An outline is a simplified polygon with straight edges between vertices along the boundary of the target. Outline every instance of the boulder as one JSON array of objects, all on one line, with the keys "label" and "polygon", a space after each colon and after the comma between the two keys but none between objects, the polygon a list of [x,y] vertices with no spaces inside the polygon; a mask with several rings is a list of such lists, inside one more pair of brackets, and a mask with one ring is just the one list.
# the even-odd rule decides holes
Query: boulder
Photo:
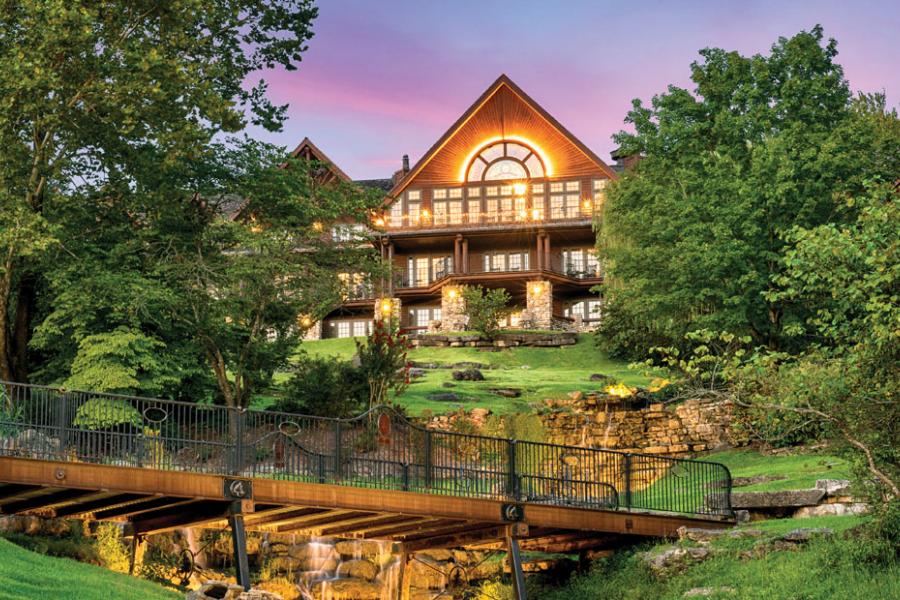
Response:
[{"label": "boulder", "polygon": [[829,503],[811,507],[801,507],[792,516],[796,518],[804,518],[822,516],[835,516],[858,515],[863,515],[869,513],[869,506],[865,503]]},{"label": "boulder", "polygon": [[835,496],[846,496],[850,495],[850,489],[851,483],[849,480],[841,479],[826,479],[822,480],[816,480],[815,489],[824,491],[826,496],[832,497]]},{"label": "boulder", "polygon": [[609,382],[610,384],[615,383],[614,379],[612,377],[602,374],[598,373],[590,374],[589,381],[596,382]]},{"label": "boulder", "polygon": [[340,563],[337,568],[337,575],[340,577],[346,577],[371,581],[375,581],[379,572],[378,566],[367,560],[360,559],[347,561]]},{"label": "boulder", "polygon": [[[811,489],[809,490],[795,490],[764,492],[732,492],[731,497],[732,508],[739,509],[752,509],[789,508],[807,506],[817,506],[825,496],[825,490]],[[718,498],[718,495],[711,495],[710,499]]]},{"label": "boulder", "polygon": [[390,547],[385,545],[385,543],[373,540],[343,540],[337,542],[334,547],[335,551],[345,560],[365,558],[368,559],[376,559],[384,554],[389,553]]},{"label": "boulder", "polygon": [[471,367],[473,368],[467,368],[463,370],[459,370],[453,371],[452,376],[455,381],[482,381],[485,379],[481,371],[477,368]]},{"label": "boulder", "polygon": [[715,539],[723,537],[736,538],[744,538],[748,537],[753,538],[762,536],[762,532],[758,530],[746,529],[721,529],[691,528],[684,526],[678,528],[677,532],[680,540],[688,540],[700,543],[708,543]]},{"label": "boulder", "polygon": [[483,363],[471,361],[463,361],[455,363],[448,366],[450,368],[459,370],[472,369],[490,369],[490,365]]},{"label": "boulder", "polygon": [[426,395],[429,400],[448,402],[459,401],[460,399],[459,395],[455,393],[451,392],[433,392]]},{"label": "boulder", "polygon": [[732,487],[742,487],[786,479],[786,475],[762,475],[764,476],[742,477],[734,477],[732,480]]},{"label": "boulder", "polygon": [[790,531],[776,539],[779,540],[794,543],[796,544],[805,543],[816,537],[823,537],[832,536],[834,532],[829,528],[799,528]]},{"label": "boulder", "polygon": [[706,548],[691,548],[673,547],[660,552],[646,552],[641,555],[644,562],[648,565],[652,572],[658,576],[662,576],[677,573],[683,571],[691,565],[701,562],[709,558],[712,553],[710,549]]},{"label": "boulder", "polygon": [[427,373],[426,369],[416,367],[412,367],[408,369],[408,376],[411,378],[419,378],[424,377]]},{"label": "boulder", "polygon": [[333,600],[379,600],[381,597],[381,586],[379,583],[356,579],[338,579],[326,582],[327,590],[327,597]]},{"label": "boulder", "polygon": [[583,397],[583,392],[579,391],[574,391],[570,392],[566,395],[574,402],[576,402],[580,401]]},{"label": "boulder", "polygon": [[733,588],[725,586],[716,588],[708,587],[704,587],[692,588],[684,592],[683,597],[688,598],[719,596],[723,594],[734,594],[736,590]]},{"label": "boulder", "polygon": [[489,391],[493,394],[503,397],[510,398],[516,398],[520,397],[522,393],[520,389],[510,388],[490,388]]}]

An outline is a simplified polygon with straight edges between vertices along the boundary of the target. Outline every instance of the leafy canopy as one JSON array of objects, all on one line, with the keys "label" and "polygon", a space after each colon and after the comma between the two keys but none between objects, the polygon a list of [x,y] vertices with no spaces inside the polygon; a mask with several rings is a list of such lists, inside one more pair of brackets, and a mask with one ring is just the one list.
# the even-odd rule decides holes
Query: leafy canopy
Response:
[{"label": "leafy canopy", "polygon": [[768,55],[745,56],[721,49],[705,49],[691,68],[694,91],[672,86],[646,106],[637,99],[626,120],[635,131],[614,136],[625,154],[642,154],[642,162],[610,187],[598,223],[598,246],[606,261],[605,316],[598,340],[614,354],[640,358],[649,346],[681,346],[685,333],[694,330],[729,331],[774,349],[794,347],[799,341],[785,331],[806,319],[805,307],[770,293],[785,268],[782,258],[794,241],[785,236],[794,226],[809,227],[852,219],[857,209],[835,200],[861,191],[864,179],[879,176],[888,180],[900,171],[896,117],[885,111],[883,97],[862,97],[854,101],[839,65],[835,40],[824,41],[821,26],[787,39],[779,39]]}]

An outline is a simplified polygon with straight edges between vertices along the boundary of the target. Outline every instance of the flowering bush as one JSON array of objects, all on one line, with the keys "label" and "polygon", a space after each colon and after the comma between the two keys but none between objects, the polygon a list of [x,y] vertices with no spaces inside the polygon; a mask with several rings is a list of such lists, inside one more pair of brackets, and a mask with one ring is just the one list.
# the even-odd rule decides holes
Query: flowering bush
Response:
[{"label": "flowering bush", "polygon": [[369,385],[369,408],[386,403],[388,392],[401,393],[409,383],[409,366],[407,356],[410,345],[407,337],[386,320],[375,320],[373,333],[363,342],[357,341],[356,346],[361,369]]}]

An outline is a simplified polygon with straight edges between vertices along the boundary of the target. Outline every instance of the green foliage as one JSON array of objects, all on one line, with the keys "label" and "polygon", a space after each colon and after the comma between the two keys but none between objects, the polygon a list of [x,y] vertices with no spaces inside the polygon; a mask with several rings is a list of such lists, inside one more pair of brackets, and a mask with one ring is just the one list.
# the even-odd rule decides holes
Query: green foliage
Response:
[{"label": "green foliage", "polygon": [[614,356],[641,358],[648,347],[682,347],[685,333],[696,330],[729,331],[772,349],[799,350],[807,341],[788,334],[809,316],[805,305],[769,294],[787,265],[781,260],[797,241],[785,235],[795,226],[809,227],[851,220],[857,209],[834,202],[837,197],[858,193],[869,176],[891,180],[900,170],[900,127],[895,113],[886,110],[883,96],[865,96],[853,101],[837,57],[836,42],[825,40],[820,26],[775,43],[769,54],[749,57],[716,48],[701,50],[701,60],[691,65],[693,91],[672,86],[646,106],[636,100],[626,120],[635,130],[615,136],[625,153],[640,153],[645,157],[636,168],[611,185],[598,222],[598,249],[605,258],[604,317],[597,339]]},{"label": "green foliage", "polygon": [[678,347],[652,347],[649,351],[654,357],[645,362],[646,366],[663,366],[680,375],[685,383],[696,388],[703,388],[713,391],[720,389],[731,372],[743,364],[746,358],[747,348],[751,341],[750,336],[739,337],[729,332],[717,332],[703,329],[686,333],[684,345],[688,348],[684,354]]},{"label": "green foliage", "polygon": [[99,397],[88,400],[77,409],[73,424],[84,429],[97,430],[129,425],[136,427],[140,427],[143,421],[141,413],[125,400]]},{"label": "green foliage", "polygon": [[375,319],[373,333],[363,341],[355,340],[359,367],[369,385],[369,408],[387,403],[389,391],[399,396],[409,384],[409,365],[407,358],[409,347],[409,339],[385,319]]},{"label": "green foliage", "polygon": [[469,317],[468,328],[477,332],[485,338],[492,339],[500,332],[500,321],[513,309],[508,306],[510,299],[508,292],[504,288],[486,289],[480,286],[463,286],[462,291],[462,297],[465,303],[466,313]]},{"label": "green foliage", "polygon": [[342,418],[351,417],[361,413],[368,407],[369,388],[367,379],[361,369],[353,366],[351,362],[331,357],[319,357],[302,354],[294,369],[293,374],[284,387],[284,396],[272,408],[276,410],[312,415]]},{"label": "green foliage", "polygon": [[[160,1],[147,4],[128,2],[17,2],[5,7],[0,42],[0,84],[6,100],[0,107],[0,252],[5,258],[0,267],[0,337],[12,341],[0,354],[0,379],[27,375],[26,351],[38,305],[37,299],[48,279],[80,262],[88,278],[97,265],[111,266],[104,254],[122,262],[118,299],[145,285],[133,269],[143,255],[123,253],[122,248],[151,250],[135,232],[165,211],[178,220],[189,198],[199,198],[190,165],[210,159],[209,144],[219,134],[240,131],[248,122],[277,131],[286,110],[267,101],[264,81],[252,82],[254,72],[276,66],[293,70],[312,35],[311,24],[318,12],[311,0],[284,0],[262,3],[251,0],[224,0],[212,3]],[[149,309],[155,297],[132,299],[128,317],[161,325],[165,321]],[[78,336],[109,331],[121,324],[129,310],[119,306],[119,322],[82,332]],[[104,304],[99,298],[85,302],[89,318],[103,318],[91,309]],[[115,279],[115,269],[96,272],[96,279]],[[153,249],[165,252],[165,242],[159,239]],[[86,296],[91,292],[84,286],[74,288]]]},{"label": "green foliage", "polygon": [[123,540],[121,527],[113,523],[101,523],[97,526],[95,538],[96,553],[103,566],[111,570],[122,573],[127,573],[130,565],[130,553]]},{"label": "green foliage", "polygon": [[547,442],[547,433],[542,421],[537,414],[512,413],[504,416],[491,415],[485,420],[483,434],[522,441],[541,442]]},{"label": "green foliage", "polygon": [[166,361],[165,344],[140,333],[123,329],[108,333],[100,333],[86,336],[80,340],[77,352],[71,366],[71,374],[64,385],[69,388],[127,394],[141,393],[159,395],[178,384],[178,372]]}]

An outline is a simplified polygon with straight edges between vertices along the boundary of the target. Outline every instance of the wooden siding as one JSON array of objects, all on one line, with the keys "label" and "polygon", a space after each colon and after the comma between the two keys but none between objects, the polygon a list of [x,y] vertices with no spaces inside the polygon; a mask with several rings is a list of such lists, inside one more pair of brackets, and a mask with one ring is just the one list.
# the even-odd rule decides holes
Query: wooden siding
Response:
[{"label": "wooden siding", "polygon": [[461,183],[460,174],[468,158],[491,141],[506,140],[513,141],[520,140],[540,150],[549,160],[552,179],[579,177],[615,178],[614,172],[506,77],[502,76],[444,135],[413,168],[410,174],[393,189],[390,195],[394,197],[408,187],[425,187],[437,185],[457,185]]}]

